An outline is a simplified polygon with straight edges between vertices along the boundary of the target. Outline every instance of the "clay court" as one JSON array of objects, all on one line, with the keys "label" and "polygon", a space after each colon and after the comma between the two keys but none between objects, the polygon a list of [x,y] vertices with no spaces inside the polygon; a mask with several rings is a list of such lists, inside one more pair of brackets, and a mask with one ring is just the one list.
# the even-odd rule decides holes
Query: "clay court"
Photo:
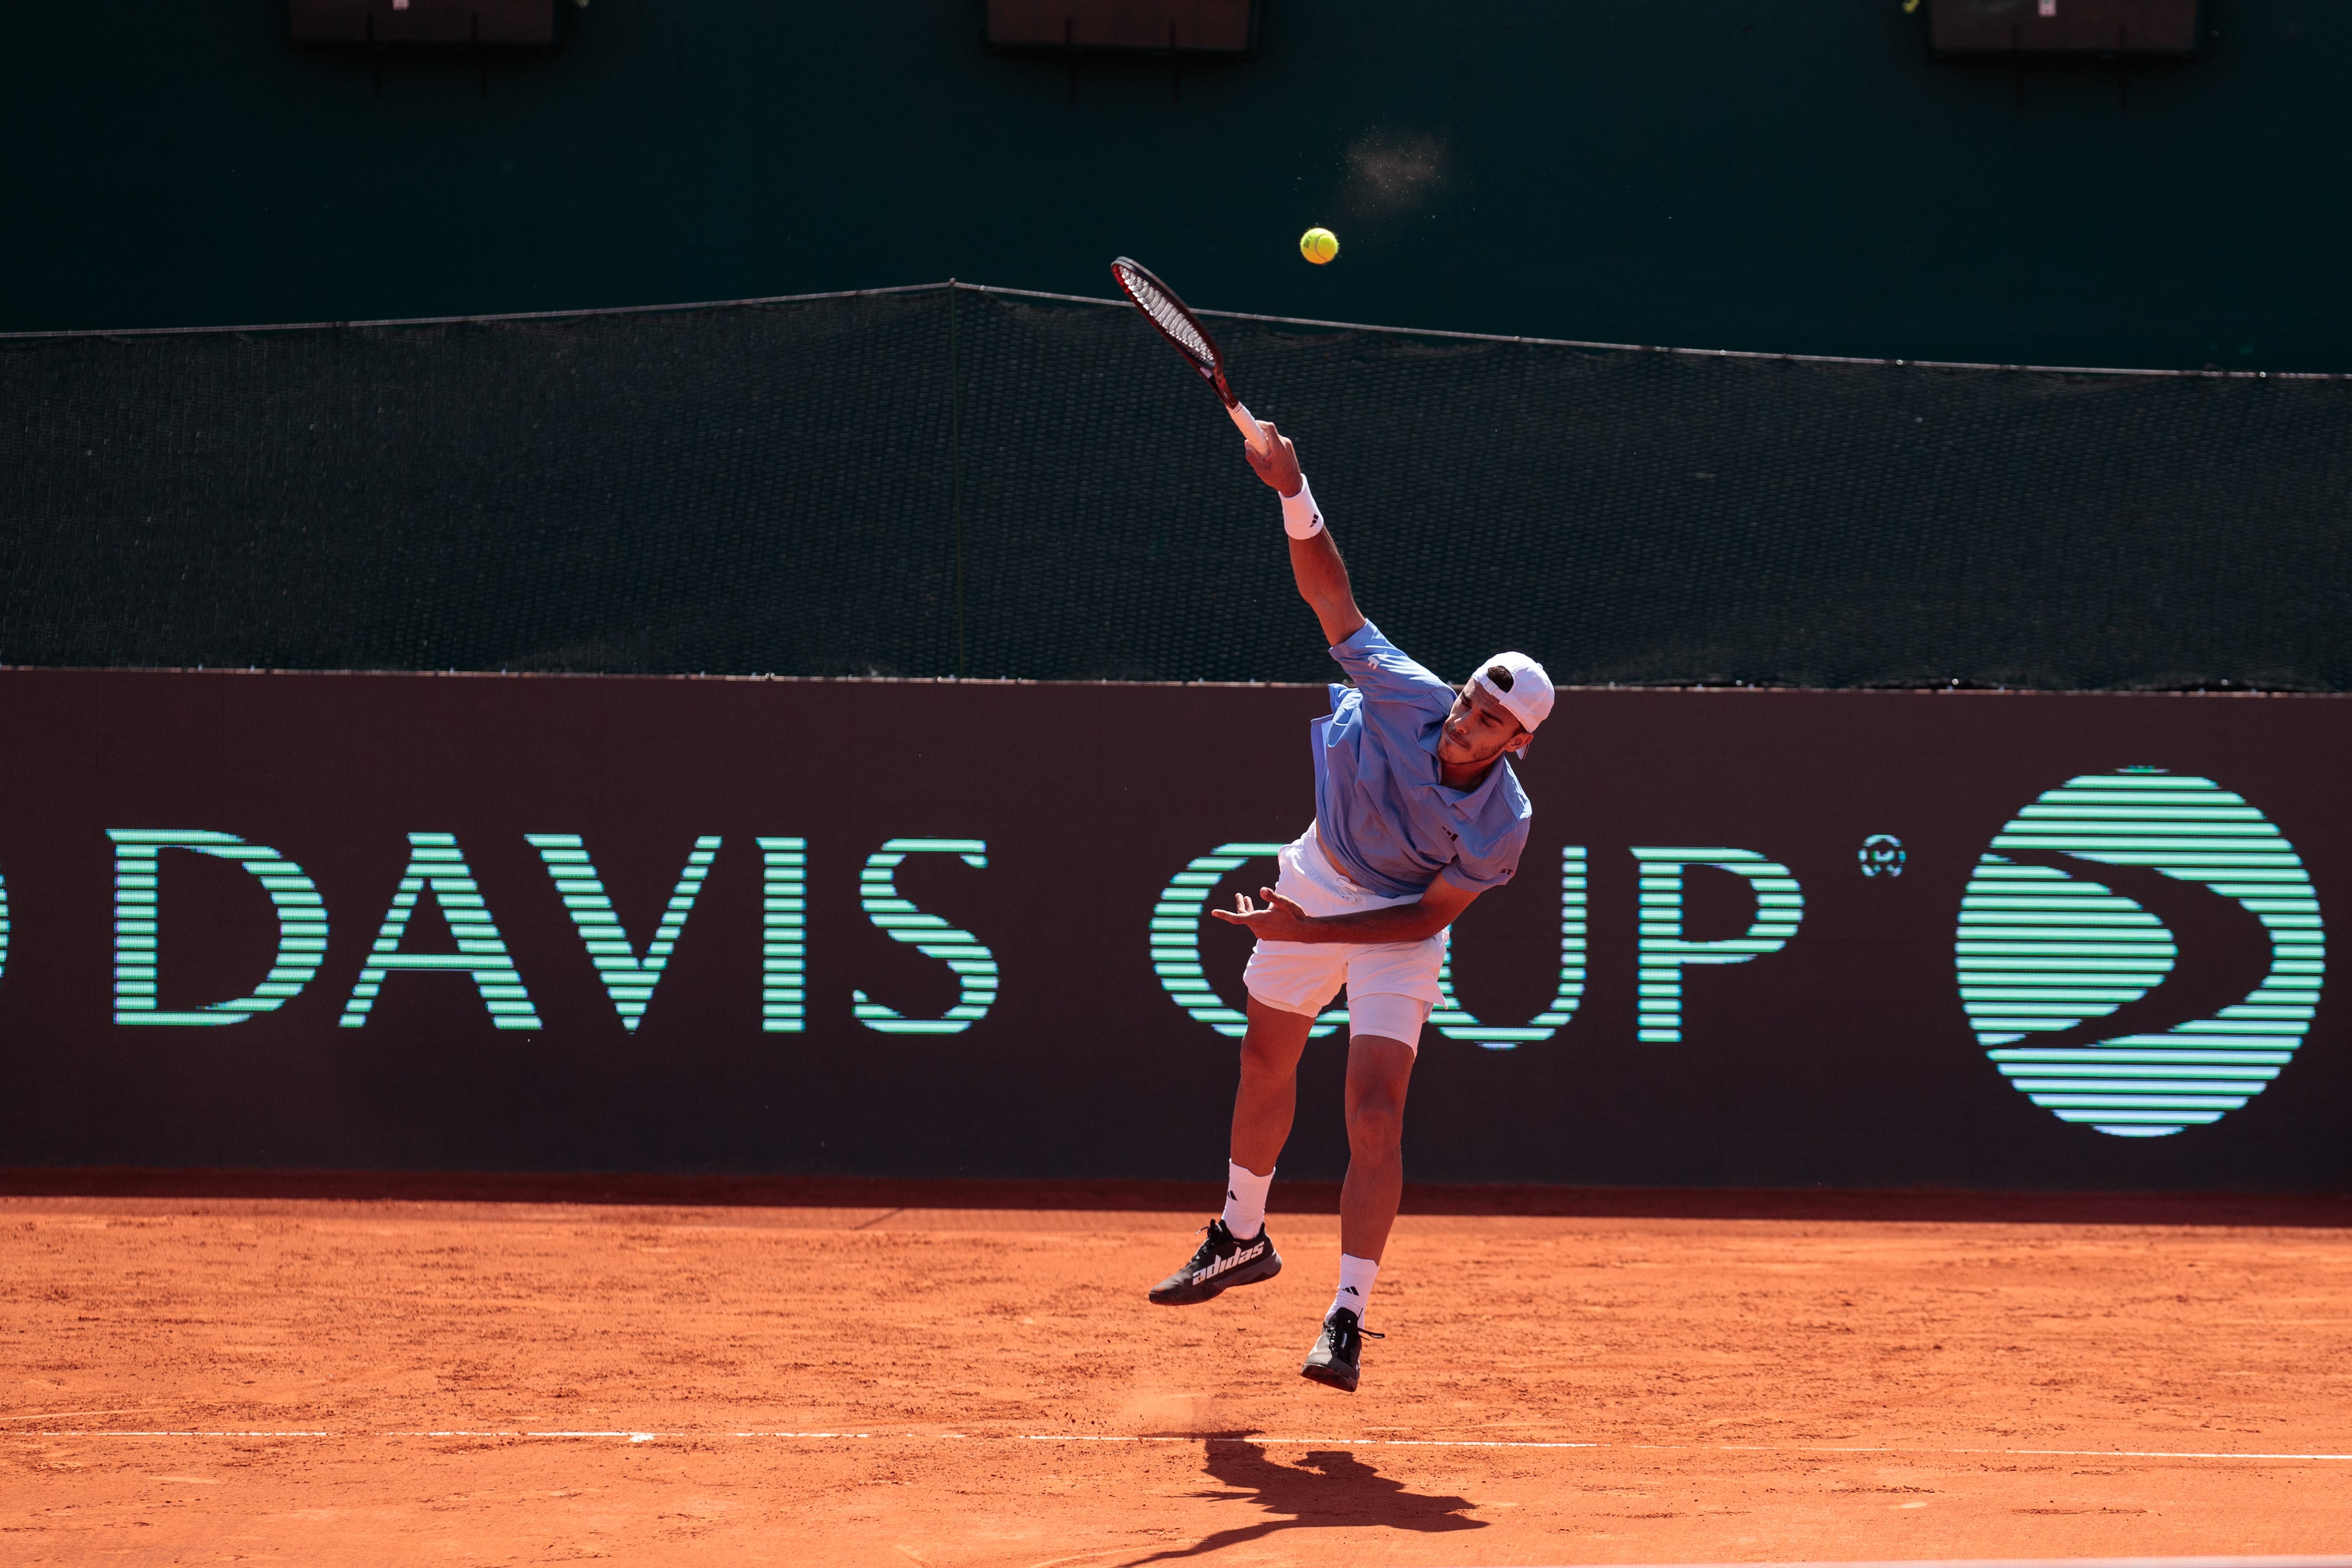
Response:
[{"label": "clay court", "polygon": [[[917,1184],[423,1184],[209,1178],[194,1193],[155,1178],[19,1180],[4,1214],[7,1559],[14,1562],[507,1563],[579,1559],[963,1566],[1162,1563],[1466,1564],[2322,1552],[2345,1542],[2352,1461],[2342,1416],[2352,1335],[2352,1205],[2331,1200],[1961,1198],[1422,1191],[1410,1197],[1374,1308],[1364,1391],[1350,1399],[1296,1377],[1336,1259],[1332,1214],[1276,1213],[1285,1275],[1193,1310],[1150,1308],[1142,1289],[1185,1252],[1210,1195],[1174,1187]],[[1297,1184],[1287,1201],[1328,1211],[1330,1193]]]}]

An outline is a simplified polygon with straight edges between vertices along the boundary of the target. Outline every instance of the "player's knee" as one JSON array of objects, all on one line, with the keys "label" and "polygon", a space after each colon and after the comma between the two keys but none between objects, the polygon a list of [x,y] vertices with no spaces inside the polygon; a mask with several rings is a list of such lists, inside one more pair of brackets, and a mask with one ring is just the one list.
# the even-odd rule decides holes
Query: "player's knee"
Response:
[{"label": "player's knee", "polygon": [[1295,1068],[1297,1053],[1286,1049],[1274,1040],[1262,1037],[1254,1032],[1244,1039],[1240,1053],[1241,1068],[1244,1076],[1280,1076],[1287,1074]]},{"label": "player's knee", "polygon": [[1402,1124],[1402,1108],[1387,1099],[1368,1097],[1351,1108],[1349,1117],[1349,1132],[1351,1152],[1360,1156],[1381,1156],[1395,1152],[1401,1145]]}]

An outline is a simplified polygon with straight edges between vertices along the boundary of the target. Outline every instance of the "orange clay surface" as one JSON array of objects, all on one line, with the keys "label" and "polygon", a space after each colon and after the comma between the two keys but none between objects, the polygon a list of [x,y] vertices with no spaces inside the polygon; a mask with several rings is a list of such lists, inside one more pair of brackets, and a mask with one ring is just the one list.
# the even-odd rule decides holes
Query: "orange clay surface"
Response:
[{"label": "orange clay surface", "polygon": [[393,1197],[85,1195],[19,1186],[0,1219],[0,1562],[158,1563],[752,1563],[885,1565],[1458,1564],[2326,1552],[2352,1539],[2352,1232],[2326,1218],[2235,1226],[2074,1216],[1956,1219],[1685,1213],[1408,1214],[1377,1290],[1364,1392],[1349,1398],[1297,1376],[1337,1267],[1337,1220],[1327,1213],[1276,1215],[1283,1276],[1192,1310],[1150,1307],[1143,1290],[1187,1254],[1203,1213],[1116,1209],[420,1201]]}]

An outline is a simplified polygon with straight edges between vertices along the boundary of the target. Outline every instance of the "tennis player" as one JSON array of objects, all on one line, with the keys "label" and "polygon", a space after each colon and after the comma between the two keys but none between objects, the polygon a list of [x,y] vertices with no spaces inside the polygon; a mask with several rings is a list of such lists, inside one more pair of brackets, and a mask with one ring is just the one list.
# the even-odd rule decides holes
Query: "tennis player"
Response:
[{"label": "tennis player", "polygon": [[1341,1256],[1338,1289],[1301,1374],[1350,1393],[1359,1387],[1366,1310],[1402,1194],[1402,1118],[1421,1032],[1435,1002],[1450,926],[1481,893],[1512,878],[1528,836],[1532,808],[1509,763],[1552,709],[1553,685],[1539,664],[1517,652],[1496,655],[1457,691],[1393,647],[1357,608],[1345,566],[1287,439],[1266,423],[1267,453],[1244,448],[1256,475],[1280,494],[1294,578],[1352,688],[1333,686],[1333,712],[1314,724],[1317,818],[1282,852],[1276,885],[1215,914],[1251,930],[1257,940],[1245,971],[1248,1020],[1232,1127],[1226,1206],[1191,1260],[1149,1293],[1155,1303],[1187,1306],[1277,1275],[1282,1264],[1264,1223],[1272,1176],[1295,1116],[1297,1068],[1314,1020],[1345,984],[1350,1032],[1344,1100],[1351,1156],[1341,1195]]}]

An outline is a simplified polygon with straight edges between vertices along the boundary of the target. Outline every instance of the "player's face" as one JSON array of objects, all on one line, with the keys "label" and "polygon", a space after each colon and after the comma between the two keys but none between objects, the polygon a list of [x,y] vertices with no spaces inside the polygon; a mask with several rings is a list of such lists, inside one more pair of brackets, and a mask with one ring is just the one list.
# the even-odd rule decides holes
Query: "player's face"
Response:
[{"label": "player's face", "polygon": [[1523,751],[1529,738],[1515,716],[1475,685],[1465,685],[1456,699],[1442,728],[1437,754],[1442,763],[1456,766],[1476,766],[1490,763],[1506,752]]}]

